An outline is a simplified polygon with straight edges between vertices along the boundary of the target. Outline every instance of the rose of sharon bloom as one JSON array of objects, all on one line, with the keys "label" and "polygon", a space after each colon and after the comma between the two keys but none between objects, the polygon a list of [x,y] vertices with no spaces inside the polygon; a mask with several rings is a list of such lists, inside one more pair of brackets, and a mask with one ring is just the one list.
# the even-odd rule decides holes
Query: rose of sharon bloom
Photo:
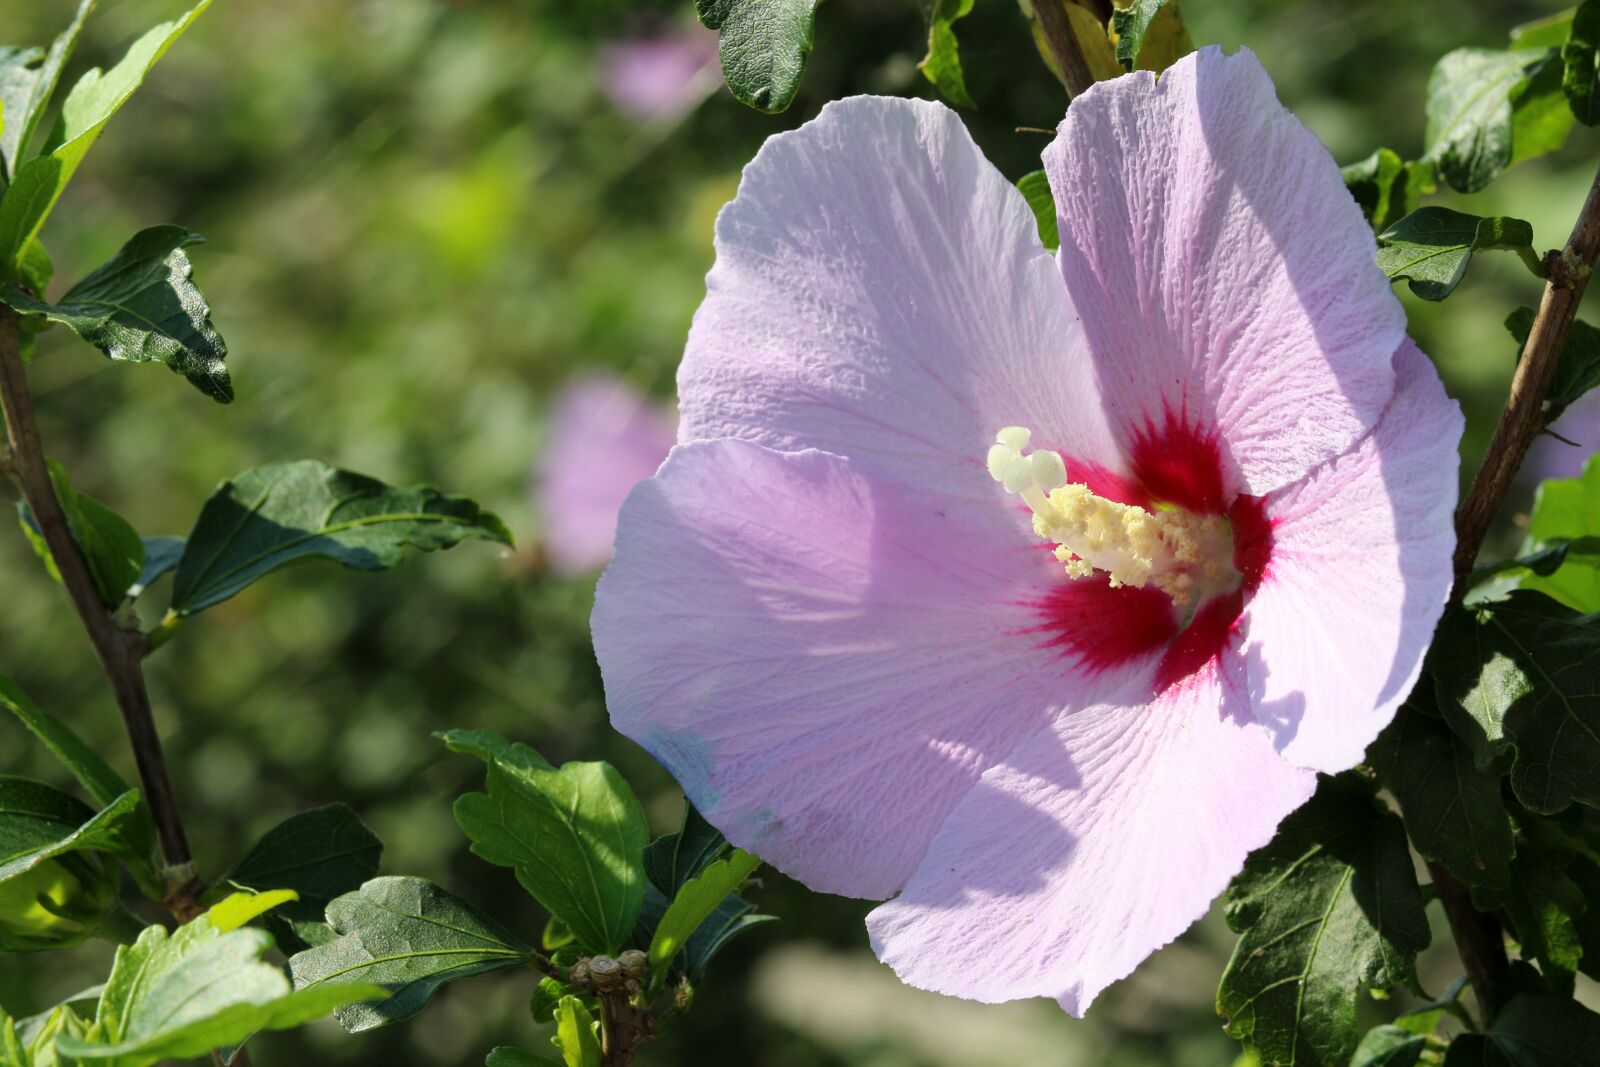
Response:
[{"label": "rose of sharon bloom", "polygon": [[942,105],[897,99],[849,98],[762,147],[717,225],[717,259],[680,368],[680,444],[623,507],[616,557],[600,584],[592,625],[613,723],[655,755],[726,837],[818,890],[890,899],[867,920],[875,951],[910,984],[986,1002],[1045,995],[1080,1015],[1097,993],[1189,926],[1325,772],[1353,766],[1411,688],[1449,588],[1460,415],[1428,361],[1405,336],[1402,310],[1374,261],[1374,240],[1325,149],[1281,106],[1254,55],[1206,49],[1156,77],[1144,72],[1098,84],[1074,101],[1045,159],[1063,234],[1058,258],[1043,251],[1026,204]]},{"label": "rose of sharon bloom", "polygon": [[693,109],[721,84],[717,33],[698,25],[664,33],[620,39],[603,46],[597,52],[595,74],[600,89],[619,112],[639,121],[672,120]]},{"label": "rose of sharon bloom", "polygon": [[656,472],[675,440],[673,420],[620,378],[595,373],[569,382],[553,401],[546,444],[536,475],[536,499],[545,521],[545,547],[551,566],[559,573],[574,575],[598,570],[610,560],[619,510],[632,488]]}]

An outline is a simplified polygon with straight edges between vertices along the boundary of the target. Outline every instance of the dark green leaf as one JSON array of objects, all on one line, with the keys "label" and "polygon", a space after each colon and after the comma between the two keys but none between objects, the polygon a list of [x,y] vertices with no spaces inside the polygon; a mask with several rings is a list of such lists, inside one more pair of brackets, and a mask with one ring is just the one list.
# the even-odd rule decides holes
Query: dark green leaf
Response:
[{"label": "dark green leaf", "polygon": [[80,0],[72,21],[53,43],[47,53],[37,48],[0,50],[0,119],[4,120],[0,134],[0,174],[9,178],[20,164],[59,79],[62,68],[75,46],[85,20],[95,4],[95,0]]},{"label": "dark green leaf", "polygon": [[382,986],[392,994],[389,1000],[343,1007],[335,1014],[348,1031],[360,1032],[415,1015],[444,982],[526,964],[532,958],[532,950],[474,907],[421,878],[391,877],[374,878],[357,891],[338,898],[327,908],[326,921],[340,937],[292,956],[289,967],[297,988],[314,988],[324,984],[371,983]]},{"label": "dark green leaf", "polygon": [[[1447,53],[1434,68],[1427,88],[1427,124],[1424,159],[1437,165],[1439,176],[1460,192],[1476,192],[1485,186],[1514,160],[1514,105],[1535,106],[1540,101],[1523,95],[1546,65],[1559,62],[1557,50],[1546,48],[1521,48],[1509,50],[1465,48]],[[1554,146],[1540,145],[1542,151]]]},{"label": "dark green leaf", "polygon": [[0,204],[0,278],[14,277],[22,253],[39,230],[78,167],[108,121],[140,85],[148,72],[190,25],[209,5],[212,0],[202,0],[180,19],[158,25],[137,40],[118,64],[104,74],[97,68],[85,74],[66,96],[55,128],[46,144],[46,153],[19,166]]},{"label": "dark green leaf", "polygon": [[1381,232],[1417,208],[1425,186],[1429,185],[1431,167],[1413,162],[1404,162],[1398,154],[1388,148],[1381,148],[1365,160],[1342,168],[1342,175],[1348,189],[1375,230]]},{"label": "dark green leaf", "polygon": [[383,997],[384,991],[372,985],[328,985],[313,989],[294,990],[280,968],[261,959],[274,946],[270,934],[255,928],[221,929],[205,914],[170,933],[160,926],[147,927],[133,945],[120,947],[97,1008],[94,1024],[82,1038],[63,1036],[57,1043],[62,1052],[84,1062],[109,1061],[109,1067],[142,1067],[172,1058],[190,1058],[237,1044],[259,1030],[287,1029],[312,1021],[354,1001]]},{"label": "dark green leaf", "polygon": [[1495,1018],[1488,1034],[1462,1034],[1452,1041],[1445,1058],[1445,1067],[1580,1067],[1592,1063],[1595,1050],[1600,1047],[1600,1016],[1568,998],[1525,994],[1513,998]]},{"label": "dark green leaf", "polygon": [[1426,206],[1410,213],[1379,234],[1378,264],[1392,280],[1405,278],[1414,294],[1430,301],[1444,300],[1460,282],[1475,251],[1507,250],[1516,252],[1536,275],[1543,276],[1543,267],[1532,247],[1533,233],[1530,225],[1522,220],[1502,216],[1480,217],[1437,206]]},{"label": "dark green leaf", "polygon": [[1283,822],[1274,841],[1252,854],[1224,896],[1228,924],[1242,935],[1222,980],[1216,1004],[1230,1034],[1240,1039],[1265,1062],[1317,1067],[1346,1064],[1357,1045],[1356,1007],[1361,988],[1388,989],[1412,976],[1415,957],[1429,943],[1429,930],[1401,821],[1382,807],[1365,787],[1340,779],[1323,779],[1314,798]]},{"label": "dark green leaf", "polygon": [[427,551],[450,547],[469,537],[511,545],[511,535],[499,518],[467,498],[446,496],[429,486],[394,488],[369,477],[308,460],[258,467],[223,483],[206,502],[189,536],[174,579],[172,609],[181,615],[191,614],[230,598],[256,580],[285,565],[314,558],[328,558],[356,570],[383,570],[399,562],[406,547]]},{"label": "dark green leaf", "polygon": [[650,967],[664,970],[693,935],[725,899],[735,893],[760,864],[759,858],[735,848],[726,858],[716,860],[680,887],[654,931],[648,950]]},{"label": "dark green leaf", "polygon": [[1043,170],[1037,170],[1023,176],[1017,183],[1017,188],[1021,191],[1034,215],[1041,242],[1047,250],[1054,251],[1059,248],[1060,241],[1056,208],[1046,174]]},{"label": "dark green leaf", "polygon": [[1434,694],[1427,678],[1369,750],[1369,760],[1400,803],[1410,841],[1424,857],[1437,861],[1471,889],[1480,907],[1494,907],[1508,887],[1513,846],[1511,821],[1500,792],[1501,776],[1476,767],[1471,749],[1456,737],[1441,720],[1419,709],[1426,703],[1430,712]]},{"label": "dark green leaf", "polygon": [[1195,48],[1182,21],[1178,0],[1132,0],[1127,5],[1118,7],[1112,14],[1112,29],[1116,39],[1116,56],[1125,71],[1142,70],[1162,71]]},{"label": "dark green leaf", "polygon": [[695,0],[697,13],[705,26],[720,31],[719,48],[724,79],[735,97],[745,104],[771,114],[783,111],[792,103],[813,42],[813,23],[816,0]]},{"label": "dark green leaf", "polygon": [[[776,916],[754,913],[754,905],[737,896],[729,896],[723,900],[693,934],[673,964],[674,968],[685,973],[691,982],[698,982],[712,959],[729,941],[752,927],[776,920]],[[648,946],[668,907],[668,900],[653,883],[646,886],[643,905],[634,936],[635,944]]]},{"label": "dark green leaf", "polygon": [[9,710],[60,760],[98,804],[105,806],[128,791],[128,785],[110,766],[64,723],[36,706],[14,681],[0,673],[0,706]]},{"label": "dark green leaf", "polygon": [[530,998],[529,1009],[530,1015],[536,1022],[545,1023],[550,1021],[561,998],[571,992],[567,987],[552,977],[545,976],[539,982]]},{"label": "dark green leaf", "polygon": [[70,289],[57,303],[48,303],[13,287],[0,287],[0,299],[23,313],[37,314],[67,326],[114,361],[159,362],[182,375],[210,398],[227,404],[234,396],[226,361],[227,347],[211,322],[209,304],[192,279],[192,266],[184,248],[203,242],[203,238],[179,226],[161,225],[138,232],[110,259]]},{"label": "dark green leaf", "polygon": [[[1600,385],[1600,330],[1580,320],[1574,320],[1559,355],[1556,373],[1545,400],[1545,420],[1547,424],[1555,422],[1567,408],[1590,390]],[[1531,331],[1534,314],[1533,308],[1523,307],[1511,312],[1504,324],[1519,344],[1518,359]]]},{"label": "dark green leaf", "polygon": [[928,52],[917,67],[939,91],[941,95],[952,103],[964,107],[976,107],[968,92],[962,69],[957,40],[953,23],[971,12],[973,0],[933,0],[928,12],[929,32]]},{"label": "dark green leaf", "polygon": [[1414,1067],[1427,1045],[1426,1038],[1401,1027],[1392,1025],[1382,1025],[1368,1032],[1363,1038],[1350,1061],[1350,1067]]},{"label": "dark green leaf", "polygon": [[[126,599],[128,590],[137,583],[144,565],[144,545],[136,530],[122,517],[95,499],[75,490],[62,466],[51,461],[49,468],[56,495],[105,607],[115,609]],[[26,535],[52,578],[61,582],[59,570],[34,516],[25,501],[18,501],[19,520]]]},{"label": "dark green leaf", "polygon": [[1584,893],[1565,872],[1565,864],[1557,857],[1524,843],[1513,864],[1513,878],[1505,910],[1513,922],[1523,958],[1537,959],[1547,983],[1561,982],[1570,991],[1573,973],[1579,968],[1583,948],[1577,921],[1586,909]]},{"label": "dark green leaf", "polygon": [[269,926],[286,949],[299,950],[309,946],[301,929],[308,924],[321,924],[327,905],[339,896],[356,891],[378,873],[383,844],[345,804],[331,804],[294,815],[272,829],[240,860],[228,877],[228,882],[258,890],[291,889],[298,893],[298,900],[275,909]]},{"label": "dark green leaf", "polygon": [[1570,110],[1577,120],[1590,126],[1600,123],[1600,80],[1597,76],[1597,61],[1600,57],[1600,0],[1584,0],[1573,17],[1569,36],[1561,50],[1563,69],[1562,87]]},{"label": "dark green leaf", "polygon": [[1402,1013],[1395,1019],[1395,1025],[1412,1033],[1424,1035],[1434,1032],[1442,1016],[1447,1013],[1459,1019],[1465,1026],[1472,1028],[1477,1025],[1460,1001],[1461,996],[1469,983],[1469,979],[1463,975],[1453,982],[1444,993],[1425,1004]]},{"label": "dark green leaf", "polygon": [[136,856],[138,792],[130,789],[96,813],[74,799],[41,783],[9,776],[0,776],[0,882],[15,878],[52,859],[78,851],[89,850]]},{"label": "dark green leaf", "polygon": [[488,732],[453,730],[440,735],[451,750],[477,756],[487,764],[487,792],[462,795],[455,803],[455,819],[472,842],[472,852],[492,863],[514,868],[523,887],[570,929],[586,951],[614,955],[624,947],[639,915],[646,878],[643,864],[647,833],[643,813],[631,789],[610,764],[571,762],[557,770],[526,744],[510,744]]},{"label": "dark green leaf", "polygon": [[686,799],[684,818],[679,831],[653,840],[645,851],[644,866],[650,881],[670,899],[688,881],[725,853],[729,847],[725,837],[713,826]]},{"label": "dark green leaf", "polygon": [[127,595],[131,599],[138,597],[164,575],[177,567],[185,546],[185,539],[181,537],[165,536],[143,537],[144,555],[144,565],[135,584],[129,588]]},{"label": "dark green leaf", "polygon": [[1486,767],[1508,748],[1516,750],[1510,778],[1517,799],[1532,811],[1547,814],[1559,812],[1575,800],[1590,806],[1600,805],[1600,627],[1595,616],[1583,616],[1541,594],[1518,589],[1506,599],[1449,612],[1441,624],[1431,662],[1440,708],[1456,733],[1469,743],[1479,767]]}]

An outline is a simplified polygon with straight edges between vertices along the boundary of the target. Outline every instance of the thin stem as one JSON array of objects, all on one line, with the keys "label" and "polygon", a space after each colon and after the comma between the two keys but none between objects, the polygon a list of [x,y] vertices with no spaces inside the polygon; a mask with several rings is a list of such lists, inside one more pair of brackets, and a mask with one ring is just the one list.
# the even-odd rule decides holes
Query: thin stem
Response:
[{"label": "thin stem", "polygon": [[[1533,440],[1545,429],[1544,400],[1556,373],[1558,360],[1600,249],[1600,176],[1598,172],[1565,248],[1546,255],[1546,285],[1523,352],[1513,376],[1507,400],[1483,464],[1456,515],[1457,548],[1454,557],[1455,582],[1451,602],[1460,605],[1469,587],[1471,570],[1489,528]],[[1509,968],[1503,931],[1497,917],[1476,910],[1467,889],[1440,865],[1427,864],[1487,1025],[1503,1002],[1502,980]]]},{"label": "thin stem", "polygon": [[26,500],[114,693],[133,751],[145,800],[153,815],[165,865],[168,896],[162,905],[180,921],[188,921],[203,910],[196,899],[199,887],[177,801],[169,778],[140,665],[145,645],[139,633],[122,629],[104,605],[56,494],[35,420],[20,351],[18,317],[11,308],[0,306],[0,398],[10,450],[9,474]]},{"label": "thin stem", "polygon": [[1490,526],[1532,442],[1545,428],[1544,400],[1555,375],[1557,363],[1600,249],[1600,174],[1597,174],[1566,247],[1548,254],[1545,263],[1547,279],[1541,302],[1512,380],[1507,401],[1477,477],[1456,515],[1458,542],[1454,558],[1455,584],[1451,600],[1460,604],[1467,590],[1470,572]]},{"label": "thin stem", "polygon": [[1033,10],[1047,45],[1071,97],[1076,98],[1089,88],[1094,81],[1070,24],[1063,0],[1033,0]]}]

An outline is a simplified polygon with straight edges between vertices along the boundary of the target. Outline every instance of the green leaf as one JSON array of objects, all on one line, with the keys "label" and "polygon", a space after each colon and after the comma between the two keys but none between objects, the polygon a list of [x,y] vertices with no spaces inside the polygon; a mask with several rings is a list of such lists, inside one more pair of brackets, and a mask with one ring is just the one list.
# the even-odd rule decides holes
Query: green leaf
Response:
[{"label": "green leaf", "polygon": [[226,881],[258,890],[279,889],[294,890],[299,900],[276,910],[269,925],[284,948],[297,950],[308,947],[306,925],[321,925],[326,908],[336,898],[355,891],[378,874],[383,845],[350,808],[342,804],[333,804],[298,813],[269,830],[234,867]]},{"label": "green leaf", "polygon": [[664,969],[705,921],[726,898],[735,892],[760,864],[759,858],[736,848],[728,857],[714,861],[680,888],[657,927],[649,944],[648,957],[652,968]]},{"label": "green leaf", "polygon": [[639,915],[645,883],[644,858],[647,830],[643,813],[630,787],[609,764],[571,762],[557,770],[526,744],[510,744],[489,732],[454,730],[439,735],[451,750],[477,756],[487,764],[487,792],[462,795],[454,804],[455,819],[472,842],[472,852],[491,863],[514,868],[523,887],[568,927],[586,951],[614,955],[624,947]]},{"label": "green leaf", "polygon": [[118,64],[104,74],[96,68],[83,75],[66,97],[54,131],[46,143],[46,153],[19,166],[0,204],[0,277],[14,276],[21,254],[38,231],[107,122],[141,84],[146,74],[212,1],[202,0],[178,20],[157,25],[136,41]]},{"label": "green leaf", "polygon": [[95,5],[96,0],[81,0],[71,22],[52,44],[47,53],[37,48],[0,50],[0,120],[0,175],[7,176],[14,174],[22,160],[48,102],[56,87],[63,66],[70,57],[88,15]]},{"label": "green leaf", "polygon": [[1436,636],[1430,669],[1435,679],[1440,709],[1457,734],[1467,741],[1480,768],[1486,768],[1507,749],[1516,751],[1509,779],[1518,801],[1534,812],[1553,815],[1576,801],[1591,806],[1600,805],[1600,623],[1595,616],[1584,616],[1534,591],[1516,590],[1505,599],[1448,612]]},{"label": "green leaf", "polygon": [[1547,984],[1560,979],[1570,991],[1573,974],[1579,967],[1583,951],[1577,920],[1586,910],[1585,897],[1578,885],[1566,875],[1563,862],[1525,844],[1519,850],[1513,866],[1514,875],[1505,909],[1513,922],[1523,958],[1537,959]]},{"label": "green leaf", "polygon": [[358,1000],[381,998],[385,991],[372,985],[330,985],[308,990],[294,990],[281,970],[261,958],[274,946],[267,932],[250,927],[224,931],[203,915],[170,934],[160,926],[147,927],[133,945],[120,947],[97,1008],[94,1024],[82,1038],[63,1036],[57,1043],[62,1052],[76,1059],[116,1067],[145,1067],[165,1059],[198,1057],[212,1050],[236,1045],[259,1030],[280,1030],[302,1025]]},{"label": "green leaf", "polygon": [[[698,982],[713,958],[734,937],[756,926],[776,921],[775,916],[755,912],[754,905],[740,897],[730,896],[722,901],[692,935],[674,961],[674,968],[683,972],[691,982]],[[646,886],[641,914],[634,936],[635,943],[649,946],[669,906],[668,898],[652,883]]]},{"label": "green leaf", "polygon": [[[1508,50],[1460,48],[1442,57],[1431,74],[1427,90],[1427,124],[1424,160],[1436,164],[1440,177],[1459,192],[1477,192],[1513,162],[1515,106],[1538,106],[1539,97],[1524,95],[1547,65],[1558,62],[1558,52],[1549,48],[1520,48]],[[1540,152],[1555,146],[1539,144]],[[1534,154],[1531,147],[1521,158]]]},{"label": "green leaf", "polygon": [[1034,214],[1040,239],[1045,248],[1050,251],[1056,251],[1060,246],[1057,212],[1046,174],[1042,169],[1027,174],[1018,180],[1017,185]]},{"label": "green leaf", "polygon": [[145,562],[138,579],[129,589],[127,595],[129,599],[137,598],[164,575],[177,567],[186,542],[183,537],[157,536],[143,538]]},{"label": "green leaf", "polygon": [[1350,1067],[1414,1067],[1427,1045],[1426,1038],[1401,1027],[1393,1025],[1381,1025],[1368,1032],[1362,1039],[1350,1061]]},{"label": "green leaf", "polygon": [[[17,1033],[27,1045],[28,1059],[21,1062],[21,1067],[63,1067],[69,1062],[61,1057],[56,1046],[57,1040],[64,1035],[73,1038],[81,1037],[87,1028],[87,1023],[70,1004],[62,1004],[41,1015],[20,1022],[17,1027]],[[0,1066],[7,1062],[0,1053]]]},{"label": "green leaf", "polygon": [[1536,67],[1525,85],[1512,94],[1512,165],[1555,151],[1565,143],[1574,125],[1574,117],[1562,89],[1563,68],[1558,52],[1551,52],[1550,57]]},{"label": "green leaf", "polygon": [[1445,1058],[1445,1067],[1575,1067],[1592,1062],[1594,1050],[1600,1046],[1600,1016],[1570,998],[1525,994],[1514,998],[1496,1016],[1487,1034],[1462,1034],[1451,1042]]},{"label": "green leaf", "polygon": [[[95,499],[75,490],[63,466],[52,461],[49,468],[54,488],[74,538],[84,558],[103,604],[114,610],[127,598],[127,592],[138,580],[144,565],[144,545],[136,530],[122,517]],[[19,520],[26,535],[52,578],[61,582],[59,570],[34,516],[24,501],[18,501]]]},{"label": "green leaf", "polygon": [[1227,1030],[1268,1063],[1292,1063],[1305,1067],[1346,1064],[1357,1045],[1356,1011],[1360,988],[1387,989],[1412,976],[1415,957],[1429,943],[1429,929],[1401,822],[1381,806],[1364,786],[1341,779],[1323,779],[1311,801],[1286,819],[1272,842],[1252,854],[1224,897],[1228,924],[1242,935],[1218,989],[1217,1010],[1227,1021]]},{"label": "green leaf", "polygon": [[670,898],[687,882],[728,851],[730,847],[725,837],[686,799],[683,823],[677,832],[657,838],[645,849],[644,868],[651,882]]},{"label": "green leaf", "polygon": [[570,990],[560,982],[550,976],[543,976],[539,982],[530,998],[529,1009],[530,1015],[536,1022],[543,1023],[550,1021],[561,998],[569,994]]},{"label": "green leaf", "polygon": [[128,791],[128,785],[104,760],[64,723],[36,706],[22,689],[8,677],[0,673],[0,705],[13,713],[31,733],[43,743],[72,774],[98,804],[106,806]]},{"label": "green leaf", "polygon": [[[1556,373],[1546,397],[1544,408],[1546,425],[1554,423],[1570,406],[1590,390],[1600,385],[1600,330],[1576,318],[1572,323],[1558,358]],[[1532,308],[1521,307],[1509,314],[1504,324],[1519,345],[1518,359],[1530,333],[1535,314]]]},{"label": "green leaf", "polygon": [[188,379],[200,391],[218,402],[231,402],[234,393],[225,360],[228,348],[211,321],[209,304],[192,279],[192,266],[184,249],[205,239],[177,225],[161,225],[139,231],[111,258],[71,288],[56,304],[43,301],[13,286],[0,286],[0,299],[22,313],[40,315],[67,326],[114,361],[162,363]]},{"label": "green leaf", "polygon": [[1520,24],[1512,28],[1509,35],[1511,46],[1515,48],[1559,48],[1568,38],[1575,10],[1568,10]]},{"label": "green leaf", "polygon": [[8,881],[58,857],[85,850],[136,856],[139,836],[134,827],[138,823],[139,791],[128,790],[96,813],[73,798],[41,783],[10,776],[0,776],[0,882]]},{"label": "green leaf", "polygon": [[706,27],[719,30],[719,50],[724,78],[736,99],[749,106],[768,113],[782,112],[793,102],[807,57],[812,49],[814,12],[817,0],[694,0],[698,16]]},{"label": "green leaf", "polygon": [[1470,748],[1456,737],[1436,715],[1431,684],[1425,676],[1416,691],[1369,750],[1368,759],[1400,804],[1408,834],[1414,847],[1427,859],[1438,861],[1459,880],[1471,888],[1480,907],[1494,907],[1510,884],[1510,863],[1514,850],[1510,818],[1500,792],[1501,776],[1477,768]]},{"label": "green leaf", "polygon": [[1530,573],[1520,578],[1520,587],[1541,592],[1579,612],[1600,612],[1600,454],[1590,459],[1578,479],[1548,479],[1539,486],[1522,551],[1531,558],[1545,551],[1546,570],[1530,566]]},{"label": "green leaf", "polygon": [[117,879],[100,865],[77,853],[95,851],[119,854],[142,862],[133,852],[141,840],[138,792],[130,790],[96,813],[72,797],[40,782],[0,775],[0,952],[41,950],[79,943],[96,933],[116,900]]},{"label": "green leaf", "polygon": [[1393,225],[1404,216],[1416,210],[1425,187],[1430,183],[1431,167],[1413,162],[1404,162],[1398,154],[1388,148],[1380,148],[1365,160],[1342,168],[1342,175],[1348,189],[1375,230],[1381,232]]},{"label": "green leaf", "polygon": [[551,1041],[562,1051],[565,1067],[602,1067],[601,1048],[597,1035],[595,1023],[589,1011],[577,997],[569,996],[561,998],[555,1013],[556,1033]]},{"label": "green leaf", "polygon": [[953,23],[971,12],[973,0],[932,0],[928,10],[929,38],[927,54],[917,67],[943,97],[959,107],[975,107],[965,83]]},{"label": "green leaf", "polygon": [[1480,217],[1437,206],[1426,206],[1410,213],[1379,234],[1378,266],[1393,280],[1406,278],[1413,293],[1429,301],[1444,300],[1460,282],[1475,251],[1514,250],[1534,274],[1543,277],[1542,263],[1532,247],[1532,227],[1523,220],[1502,216]]},{"label": "green leaf", "polygon": [[491,1050],[485,1062],[485,1067],[558,1067],[558,1061],[510,1046],[500,1046]]},{"label": "green leaf", "polygon": [[1183,56],[1194,50],[1194,45],[1182,21],[1177,0],[1133,0],[1128,4],[1113,11],[1112,28],[1116,41],[1116,56],[1125,71],[1143,70],[1164,71]]},{"label": "green leaf", "polygon": [[392,995],[386,1001],[345,1006],[335,1013],[344,1028],[356,1033],[410,1017],[420,1011],[440,985],[453,980],[527,964],[534,951],[474,907],[421,878],[389,876],[370,880],[359,891],[341,896],[328,906],[326,919],[339,938],[294,955],[288,964],[297,989],[354,983],[380,984]]},{"label": "green leaf", "polygon": [[1600,122],[1600,79],[1597,75],[1597,63],[1600,59],[1600,0],[1584,0],[1573,16],[1569,36],[1560,49],[1563,68],[1562,89],[1573,116],[1585,125],[1593,126]]},{"label": "green leaf", "polygon": [[499,518],[465,497],[447,497],[428,485],[397,489],[369,477],[309,460],[258,467],[222,483],[204,505],[184,549],[174,581],[172,609],[180,615],[192,614],[226,600],[266,574],[286,565],[315,558],[331,559],[355,570],[381,570],[398,564],[408,546],[425,552],[450,547],[469,537],[511,545],[511,535]]}]

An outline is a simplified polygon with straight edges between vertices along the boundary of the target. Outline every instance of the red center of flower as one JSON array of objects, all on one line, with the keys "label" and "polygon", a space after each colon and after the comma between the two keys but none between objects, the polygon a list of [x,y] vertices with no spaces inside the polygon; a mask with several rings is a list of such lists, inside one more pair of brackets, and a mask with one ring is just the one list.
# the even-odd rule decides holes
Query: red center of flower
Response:
[{"label": "red center of flower", "polygon": [[[1229,502],[1225,499],[1220,449],[1214,436],[1183,422],[1169,419],[1165,430],[1148,430],[1136,439],[1130,459],[1136,485],[1120,484],[1117,497],[1123,502],[1150,508],[1160,502],[1200,515],[1225,515],[1232,535],[1232,564],[1240,579],[1236,587],[1201,600],[1186,623],[1171,597],[1153,585],[1116,587],[1105,574],[1059,580],[1037,604],[1043,621],[1033,632],[1046,635],[1046,646],[1059,649],[1082,667],[1097,673],[1159,652],[1156,682],[1161,691],[1185,681],[1214,661],[1231,640],[1244,608],[1269,568],[1273,542],[1272,523],[1260,498],[1241,495]],[[1068,472],[1076,466],[1068,459]]]}]

